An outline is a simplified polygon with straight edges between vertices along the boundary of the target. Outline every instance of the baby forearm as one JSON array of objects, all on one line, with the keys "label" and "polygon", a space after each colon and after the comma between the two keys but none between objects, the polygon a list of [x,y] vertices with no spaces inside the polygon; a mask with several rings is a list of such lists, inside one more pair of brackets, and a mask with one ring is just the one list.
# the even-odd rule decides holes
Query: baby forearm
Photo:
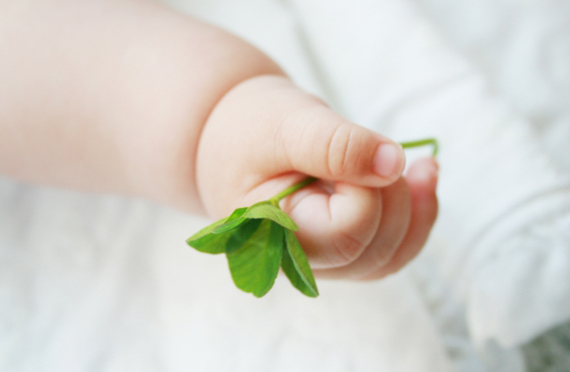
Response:
[{"label": "baby forearm", "polygon": [[270,59],[248,44],[218,29],[178,14],[159,4],[134,0],[31,0],[0,3],[0,51],[0,115],[0,172],[24,181],[96,191],[143,195],[190,210],[200,209],[195,183],[195,153],[202,127],[212,109],[225,93],[240,82],[257,75],[283,73]]}]

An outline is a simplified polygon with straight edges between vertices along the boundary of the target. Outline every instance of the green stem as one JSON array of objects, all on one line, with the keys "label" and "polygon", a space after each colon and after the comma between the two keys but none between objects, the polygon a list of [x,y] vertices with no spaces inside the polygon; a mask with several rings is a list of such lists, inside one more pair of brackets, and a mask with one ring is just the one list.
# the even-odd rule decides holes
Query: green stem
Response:
[{"label": "green stem", "polygon": [[415,141],[405,142],[400,143],[400,144],[404,149],[418,147],[426,145],[431,145],[433,149],[433,151],[432,156],[436,156],[438,152],[439,148],[437,140],[434,138],[427,138],[429,139],[424,139]]},{"label": "green stem", "polygon": [[279,202],[279,201],[291,194],[308,185],[316,181],[318,179],[314,177],[309,177],[291,186],[279,193],[274,196],[270,199],[271,203],[277,206]]},{"label": "green stem", "polygon": [[[279,202],[284,198],[304,187],[316,181],[318,179],[314,177],[309,177],[293,185],[272,197],[269,201],[276,206],[279,206]],[[400,143],[400,144],[404,149],[418,147],[427,145],[431,145],[433,149],[432,155],[435,157],[437,155],[439,147],[436,139],[432,138]]]}]

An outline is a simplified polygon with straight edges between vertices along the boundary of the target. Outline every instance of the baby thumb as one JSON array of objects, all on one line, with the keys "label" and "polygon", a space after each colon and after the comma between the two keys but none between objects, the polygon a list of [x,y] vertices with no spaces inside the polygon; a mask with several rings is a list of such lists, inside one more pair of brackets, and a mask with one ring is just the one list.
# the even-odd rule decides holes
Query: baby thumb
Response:
[{"label": "baby thumb", "polygon": [[297,171],[323,179],[347,182],[356,185],[372,187],[382,187],[390,184],[400,177],[403,171],[405,163],[405,156],[402,147],[393,141],[370,130],[348,121],[325,106],[317,105],[305,110],[301,110],[288,117],[280,128],[284,154],[289,170]]}]

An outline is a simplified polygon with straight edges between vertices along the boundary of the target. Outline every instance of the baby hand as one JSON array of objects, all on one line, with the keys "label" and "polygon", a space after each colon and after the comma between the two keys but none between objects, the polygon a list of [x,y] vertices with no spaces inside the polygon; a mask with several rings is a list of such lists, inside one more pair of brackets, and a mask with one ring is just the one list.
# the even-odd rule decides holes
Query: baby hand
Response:
[{"label": "baby hand", "polygon": [[297,88],[286,77],[266,75],[247,80],[234,88],[217,104],[207,121],[200,138],[196,163],[196,180],[203,207],[210,216],[218,218],[230,214],[233,209],[266,199],[309,175],[322,179],[284,199],[280,206],[300,225],[297,235],[317,276],[331,278],[376,279],[397,271],[418,253],[426,241],[437,214],[437,163],[432,159],[422,159],[411,166],[406,177],[402,177],[405,160],[402,148],[391,140],[348,121],[332,111],[321,101]]}]

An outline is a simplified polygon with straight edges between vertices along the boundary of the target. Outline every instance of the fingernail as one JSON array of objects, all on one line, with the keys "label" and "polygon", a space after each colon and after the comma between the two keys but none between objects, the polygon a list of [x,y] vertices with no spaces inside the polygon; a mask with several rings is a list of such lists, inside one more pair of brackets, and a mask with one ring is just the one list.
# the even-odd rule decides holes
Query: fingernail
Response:
[{"label": "fingernail", "polygon": [[379,146],[376,153],[374,161],[374,171],[379,175],[386,178],[391,178],[395,174],[402,171],[404,161],[403,156],[403,151],[401,147],[394,144],[387,143]]}]

